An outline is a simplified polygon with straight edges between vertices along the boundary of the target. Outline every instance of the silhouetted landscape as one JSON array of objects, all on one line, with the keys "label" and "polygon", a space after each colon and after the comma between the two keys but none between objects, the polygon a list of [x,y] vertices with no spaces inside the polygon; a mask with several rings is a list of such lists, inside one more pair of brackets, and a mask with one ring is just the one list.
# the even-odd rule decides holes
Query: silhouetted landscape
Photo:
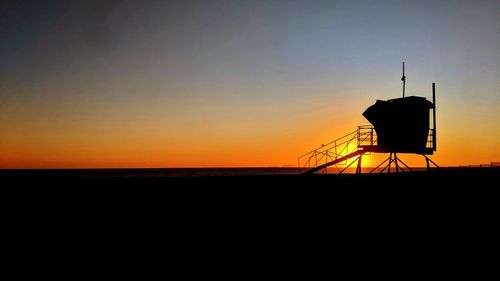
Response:
[{"label": "silhouetted landscape", "polygon": [[[93,206],[86,202],[119,202],[126,206],[158,200],[156,207],[183,202],[213,206],[225,201],[238,206],[242,201],[250,212],[259,208],[262,201],[278,206],[285,202],[284,214],[292,207],[327,207],[342,203],[342,193],[353,194],[374,206],[392,200],[402,205],[412,201],[416,211],[426,207],[418,202],[456,203],[497,188],[500,172],[497,162],[500,158],[499,61],[499,1],[338,1],[334,0],[260,1],[231,0],[205,1],[121,1],[109,0],[57,1],[7,1],[0,4],[2,44],[0,49],[0,184],[3,190],[45,207],[55,202],[71,205],[76,201],[84,212]],[[462,166],[470,163],[492,163],[485,166]]]},{"label": "silhouetted landscape", "polygon": [[[59,228],[71,223],[78,226],[82,223],[112,228],[117,222],[122,225],[143,224],[173,231],[203,226],[209,231],[215,227],[231,229],[236,225],[244,230],[250,225],[273,229],[286,225],[290,227],[302,227],[301,232],[319,228],[334,229],[341,222],[360,227],[380,227],[381,220],[395,228],[403,224],[411,229],[420,224],[438,229],[445,228],[451,223],[463,225],[464,221],[491,224],[497,197],[497,184],[500,179],[500,167],[484,168],[471,168],[467,167],[405,173],[377,174],[313,174],[309,175],[289,174],[293,169],[285,169],[286,174],[277,174],[282,168],[274,169],[272,174],[259,174],[235,175],[233,170],[231,175],[191,176],[168,176],[163,169],[63,170],[0,170],[1,196],[10,206],[10,218],[17,218],[17,224],[29,225],[32,220],[42,227],[46,221],[56,221]],[[201,230],[188,235],[204,235]]]}]

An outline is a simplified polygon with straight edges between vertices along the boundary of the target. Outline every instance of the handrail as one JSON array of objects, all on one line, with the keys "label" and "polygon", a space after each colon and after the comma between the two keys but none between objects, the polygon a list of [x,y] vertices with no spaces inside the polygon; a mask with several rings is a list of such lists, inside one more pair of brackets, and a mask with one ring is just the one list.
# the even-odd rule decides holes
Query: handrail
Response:
[{"label": "handrail", "polygon": [[300,158],[304,156],[320,149],[321,148],[328,146],[333,143],[334,143],[339,140],[344,138],[352,134],[357,133],[357,130],[354,131],[343,136],[335,140],[330,142],[315,149],[311,150],[311,151],[304,154],[298,157]]},{"label": "handrail", "polygon": [[[362,126],[358,126],[358,129],[319,147],[308,152],[298,157],[298,167],[303,168],[314,169],[320,166],[327,166],[331,163],[339,164],[343,162],[347,161],[347,156],[359,150],[361,150],[359,146],[365,144],[367,141],[371,145],[375,144],[376,140],[374,137],[374,128],[369,125],[364,125]],[[338,159],[346,159],[341,161],[335,161]],[[301,161],[303,162],[301,166]]]}]

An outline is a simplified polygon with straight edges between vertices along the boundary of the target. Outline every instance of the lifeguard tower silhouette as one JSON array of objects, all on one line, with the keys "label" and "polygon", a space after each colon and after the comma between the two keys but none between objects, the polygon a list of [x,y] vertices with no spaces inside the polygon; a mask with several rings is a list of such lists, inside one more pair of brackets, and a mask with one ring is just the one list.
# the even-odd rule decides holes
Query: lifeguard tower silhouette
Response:
[{"label": "lifeguard tower silhouette", "polygon": [[[430,170],[430,163],[438,167],[428,156],[433,154],[436,149],[436,116],[435,83],[432,83],[432,103],[424,97],[413,96],[405,97],[405,88],[404,61],[403,63],[403,97],[385,101],[379,100],[374,104],[366,109],[363,115],[373,126],[368,125],[358,126],[358,129],[340,138],[330,142],[299,157],[298,166],[306,175],[322,171],[326,173],[328,167],[335,166],[338,172],[342,173],[357,161],[356,173],[361,173],[362,156],[368,153],[389,153],[389,157],[369,172],[371,173],[379,169],[382,165],[387,164],[379,172],[391,172],[391,165],[394,164],[396,172],[414,171],[398,157],[397,153],[419,154],[425,158],[427,169]],[[345,166],[340,169],[339,165]]]}]

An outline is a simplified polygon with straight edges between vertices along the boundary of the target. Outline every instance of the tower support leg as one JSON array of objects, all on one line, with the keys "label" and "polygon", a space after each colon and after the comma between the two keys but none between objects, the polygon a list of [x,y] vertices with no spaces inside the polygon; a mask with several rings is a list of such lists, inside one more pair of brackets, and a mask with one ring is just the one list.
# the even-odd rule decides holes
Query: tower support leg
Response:
[{"label": "tower support leg", "polygon": [[426,160],[427,170],[430,171],[430,163],[432,163],[435,167],[440,168],[437,164],[424,154],[422,154]]},{"label": "tower support leg", "polygon": [[[372,169],[369,173],[372,173],[387,162],[388,162],[379,173],[384,173],[387,168],[387,173],[390,173],[391,164],[394,162],[395,168],[396,173],[402,172],[406,172],[404,168],[405,167],[409,170],[407,171],[413,172],[413,170],[405,163],[400,159],[397,157],[397,153],[393,152],[391,152],[390,154],[389,152],[389,157],[387,158],[381,163],[376,167]],[[428,160],[434,164],[435,164],[432,160]]]},{"label": "tower support leg", "polygon": [[392,151],[389,156],[388,171],[389,174],[390,172],[392,160]]},{"label": "tower support leg", "polygon": [[[374,168],[369,172],[370,174],[374,172],[377,169],[390,159],[386,158],[384,161]],[[386,167],[384,167],[381,172],[383,172],[383,169],[384,171]]]},{"label": "tower support leg", "polygon": [[356,172],[356,174],[361,174],[361,170],[362,166],[361,165],[362,161],[362,157],[361,155],[358,159],[357,167]]},{"label": "tower support leg", "polygon": [[398,154],[394,153],[394,159],[396,171],[396,173],[400,173],[399,172],[398,160],[397,155]]}]

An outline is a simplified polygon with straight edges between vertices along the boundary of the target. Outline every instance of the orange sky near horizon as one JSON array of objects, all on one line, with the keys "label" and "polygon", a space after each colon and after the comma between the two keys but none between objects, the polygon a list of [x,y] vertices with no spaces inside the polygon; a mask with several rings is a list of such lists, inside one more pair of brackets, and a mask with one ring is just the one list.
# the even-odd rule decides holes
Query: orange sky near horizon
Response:
[{"label": "orange sky near horizon", "polygon": [[[5,35],[0,53],[0,169],[91,168],[248,167],[281,167],[296,166],[298,156],[370,123],[361,114],[378,99],[384,100],[401,97],[401,62],[406,61],[407,94],[431,98],[431,83],[436,82],[437,102],[438,150],[431,158],[442,167],[500,162],[500,26],[498,1],[414,1],[263,1],[106,1],[71,3],[10,3],[0,6],[0,33]],[[398,155],[410,166],[425,166],[422,156]],[[365,158],[365,165],[376,166],[388,155],[371,155]]]},{"label": "orange sky near horizon", "polygon": [[[334,96],[328,99],[309,97],[307,103],[301,104],[302,100],[283,99],[271,101],[239,104],[232,102],[226,106],[216,101],[209,103],[205,101],[202,109],[179,104],[177,113],[163,113],[165,106],[159,98],[153,107],[127,101],[119,107],[107,106],[100,103],[100,109],[96,110],[97,105],[90,102],[86,107],[81,104],[74,108],[63,101],[57,101],[57,106],[40,102],[9,107],[3,114],[17,115],[16,122],[2,118],[0,124],[2,128],[9,128],[8,133],[1,136],[0,168],[135,168],[172,167],[269,167],[296,166],[297,157],[310,150],[355,130],[358,125],[369,124],[361,114],[374,100],[362,96],[360,89],[350,92],[345,88],[344,97]],[[450,166],[488,163],[500,159],[500,130],[493,130],[486,134],[482,134],[489,129],[487,124],[476,124],[446,104],[439,106],[441,92],[438,84],[438,151],[431,158],[441,166]],[[425,162],[421,156],[399,155],[410,166],[424,166]],[[376,166],[388,155],[372,155],[364,157],[363,165]],[[470,130],[465,132],[460,127]]]}]

